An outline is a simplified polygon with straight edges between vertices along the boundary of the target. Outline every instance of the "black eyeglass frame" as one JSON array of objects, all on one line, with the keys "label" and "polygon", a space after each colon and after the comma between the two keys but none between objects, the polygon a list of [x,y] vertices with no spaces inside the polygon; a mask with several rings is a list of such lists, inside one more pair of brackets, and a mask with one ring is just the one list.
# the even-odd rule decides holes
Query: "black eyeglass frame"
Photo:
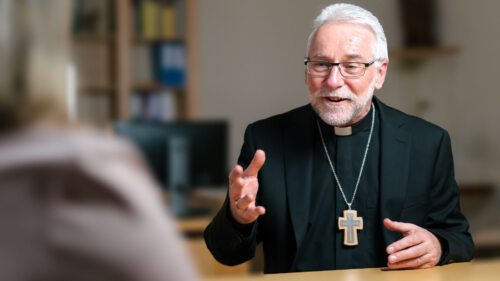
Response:
[{"label": "black eyeglass frame", "polygon": [[[363,77],[365,73],[367,68],[372,65],[377,61],[380,59],[374,59],[371,61],[366,63],[362,62],[350,61],[337,62],[333,62],[318,60],[310,60],[309,58],[305,58],[304,60],[304,64],[307,68],[307,64],[311,62],[315,62],[318,63],[318,62],[326,64],[328,67],[328,71],[324,77],[330,76],[329,75],[333,67],[336,66],[339,70],[340,74],[345,78],[358,78]],[[345,64],[348,63],[355,63],[360,64],[364,66],[363,73],[359,75],[353,76],[345,76],[340,66],[341,64]],[[318,77],[322,77],[324,76],[316,76]]]}]

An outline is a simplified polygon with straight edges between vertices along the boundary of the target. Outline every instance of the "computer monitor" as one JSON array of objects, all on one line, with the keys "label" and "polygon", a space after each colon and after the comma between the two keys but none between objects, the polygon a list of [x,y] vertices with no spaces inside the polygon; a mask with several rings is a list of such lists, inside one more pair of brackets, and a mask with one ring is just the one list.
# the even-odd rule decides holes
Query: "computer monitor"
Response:
[{"label": "computer monitor", "polygon": [[116,133],[132,141],[142,153],[158,181],[169,193],[170,207],[175,215],[180,217],[195,215],[206,210],[195,210],[189,207],[188,200],[192,188],[219,188],[226,185],[228,169],[227,162],[227,121],[179,121],[169,122],[137,121],[117,122],[114,127]]}]

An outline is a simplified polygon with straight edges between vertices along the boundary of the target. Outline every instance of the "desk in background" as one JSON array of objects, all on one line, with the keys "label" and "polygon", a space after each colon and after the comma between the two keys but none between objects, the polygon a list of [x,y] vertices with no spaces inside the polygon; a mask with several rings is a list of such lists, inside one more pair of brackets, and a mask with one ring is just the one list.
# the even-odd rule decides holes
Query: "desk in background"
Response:
[{"label": "desk in background", "polygon": [[391,271],[378,268],[366,269],[359,269],[309,272],[280,274],[258,275],[243,277],[220,277],[204,278],[203,281],[300,281],[304,280],[327,281],[341,280],[350,281],[446,281],[450,280],[467,281],[496,281],[500,280],[500,258],[494,260],[474,261],[470,263],[460,263],[426,269],[416,270],[405,270]]}]

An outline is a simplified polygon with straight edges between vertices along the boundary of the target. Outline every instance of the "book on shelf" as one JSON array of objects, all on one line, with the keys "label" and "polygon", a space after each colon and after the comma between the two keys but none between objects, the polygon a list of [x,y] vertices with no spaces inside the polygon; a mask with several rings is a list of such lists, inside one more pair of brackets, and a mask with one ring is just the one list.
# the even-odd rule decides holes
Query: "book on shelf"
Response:
[{"label": "book on shelf", "polygon": [[134,86],[151,86],[156,85],[160,87],[175,88],[183,88],[186,83],[186,67],[185,48],[182,43],[156,43],[152,46],[141,44],[133,46],[131,53],[131,61],[130,76]]},{"label": "book on shelf", "polygon": [[111,15],[112,13],[111,9],[112,3],[108,0],[73,0],[73,16],[72,29],[74,34],[90,34],[96,36],[103,36],[111,34],[112,30],[112,24],[113,20]]},{"label": "book on shelf", "polygon": [[176,36],[181,37],[185,35],[186,33],[186,21],[185,17],[186,13],[186,9],[185,5],[186,5],[185,0],[176,0],[174,4],[175,6],[176,16],[175,21],[176,19]]},{"label": "book on shelf", "polygon": [[155,121],[169,121],[177,119],[177,104],[176,95],[173,91],[164,90],[164,91],[144,93],[134,93],[131,97],[130,106],[131,104],[130,113],[132,119],[137,119]]},{"label": "book on shelf", "polygon": [[162,85],[168,87],[185,87],[186,83],[186,57],[184,44],[178,43],[167,42],[165,43],[157,43],[153,48],[153,63],[155,80]]},{"label": "book on shelf", "polygon": [[133,85],[146,84],[151,84],[155,78],[153,72],[153,59],[151,50],[150,46],[142,44],[132,46],[130,62],[131,62],[130,73],[130,77]]},{"label": "book on shelf", "polygon": [[142,38],[147,39],[155,39],[159,37],[159,24],[158,26],[159,16],[158,11],[159,7],[158,2],[153,0],[141,0],[139,6],[139,17],[138,19],[140,23],[140,31],[139,33]]},{"label": "book on shelf", "polygon": [[134,16],[133,14],[135,32],[140,39],[153,40],[164,40],[177,39],[184,34],[184,0],[136,0],[134,3]]},{"label": "book on shelf", "polygon": [[170,5],[160,5],[160,38],[168,39],[171,38],[175,38],[177,35],[177,24],[176,20],[177,16],[176,11],[174,6]]}]

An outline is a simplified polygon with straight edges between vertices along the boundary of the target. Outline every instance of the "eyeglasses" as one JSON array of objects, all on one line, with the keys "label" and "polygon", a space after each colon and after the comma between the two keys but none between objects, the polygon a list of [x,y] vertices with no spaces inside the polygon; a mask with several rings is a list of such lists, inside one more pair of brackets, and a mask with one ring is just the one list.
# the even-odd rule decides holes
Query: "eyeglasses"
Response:
[{"label": "eyeglasses", "polygon": [[365,73],[366,69],[377,61],[377,58],[367,63],[357,62],[337,62],[339,63],[324,61],[319,61],[309,60],[307,57],[304,61],[308,74],[314,77],[326,77],[330,75],[331,70],[334,66],[338,67],[341,75],[345,78],[357,78],[362,77]]}]

